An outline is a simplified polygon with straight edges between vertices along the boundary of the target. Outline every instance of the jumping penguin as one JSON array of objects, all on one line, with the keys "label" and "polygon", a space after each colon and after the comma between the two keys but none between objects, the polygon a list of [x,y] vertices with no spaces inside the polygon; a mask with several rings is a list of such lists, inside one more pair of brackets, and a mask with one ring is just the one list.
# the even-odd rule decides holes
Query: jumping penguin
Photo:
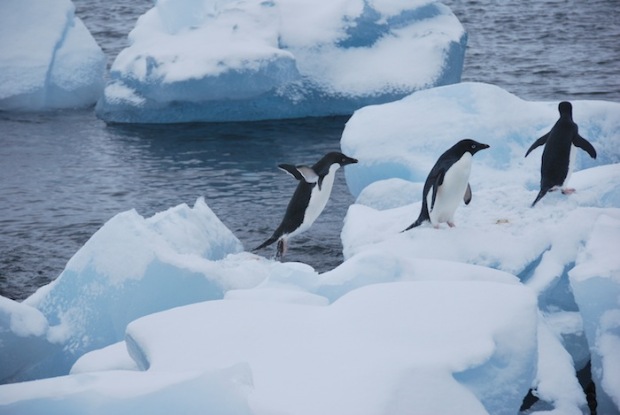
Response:
[{"label": "jumping penguin", "polygon": [[550,131],[535,141],[527,151],[525,157],[533,150],[541,145],[545,145],[542,156],[540,191],[531,206],[533,206],[549,192],[561,188],[563,194],[571,194],[576,190],[565,187],[572,172],[576,154],[576,147],[583,149],[595,160],[597,156],[596,151],[590,142],[579,135],[577,125],[572,118],[572,106],[570,102],[564,101],[558,105],[560,117]]},{"label": "jumping penguin", "polygon": [[466,205],[470,203],[472,196],[471,188],[468,182],[470,174],[473,155],[479,151],[491,147],[470,139],[464,139],[457,143],[441,155],[431,170],[426,180],[423,188],[422,207],[418,219],[403,231],[406,231],[421,225],[424,221],[430,221],[436,228],[440,223],[447,222],[450,227],[454,227],[454,214],[462,198]]},{"label": "jumping penguin", "polygon": [[259,250],[278,241],[276,259],[281,260],[287,251],[287,240],[307,230],[318,217],[325,207],[331,194],[336,172],[340,167],[359,162],[358,161],[339,152],[330,152],[311,167],[302,165],[279,164],[279,168],[296,178],[299,183],[289,203],[282,221],[270,238],[257,247],[253,251]]}]

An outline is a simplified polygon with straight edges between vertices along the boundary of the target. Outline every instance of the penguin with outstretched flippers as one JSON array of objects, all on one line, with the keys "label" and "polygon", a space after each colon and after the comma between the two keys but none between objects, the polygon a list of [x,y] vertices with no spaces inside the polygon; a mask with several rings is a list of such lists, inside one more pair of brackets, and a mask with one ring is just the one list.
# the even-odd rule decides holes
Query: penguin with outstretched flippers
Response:
[{"label": "penguin with outstretched flippers", "polygon": [[544,145],[541,163],[541,174],[540,191],[531,206],[535,206],[548,192],[561,188],[563,194],[571,194],[576,190],[566,187],[572,172],[576,155],[576,148],[580,148],[585,151],[593,158],[597,157],[596,151],[590,142],[578,134],[578,127],[572,117],[572,106],[570,102],[564,101],[558,105],[560,117],[550,131],[535,141],[527,151],[525,157],[533,150],[540,146]]},{"label": "penguin with outstretched flippers", "polygon": [[281,260],[286,252],[288,239],[297,235],[307,230],[319,216],[327,204],[332,190],[336,171],[342,166],[357,163],[356,159],[347,156],[339,152],[330,152],[312,166],[281,164],[277,166],[297,179],[299,183],[288,205],[283,219],[270,238],[254,249],[255,251],[266,247],[278,241],[276,259]]}]

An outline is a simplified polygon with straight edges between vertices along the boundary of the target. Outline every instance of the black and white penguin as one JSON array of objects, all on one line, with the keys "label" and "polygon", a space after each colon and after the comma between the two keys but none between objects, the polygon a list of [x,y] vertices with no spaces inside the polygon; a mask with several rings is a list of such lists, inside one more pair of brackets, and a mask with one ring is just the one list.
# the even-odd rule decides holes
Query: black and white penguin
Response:
[{"label": "black and white penguin", "polygon": [[430,221],[436,228],[440,223],[447,222],[450,227],[454,227],[454,214],[462,199],[466,205],[470,203],[472,196],[469,180],[473,155],[479,151],[491,147],[470,139],[464,139],[457,143],[441,155],[431,170],[426,180],[423,189],[422,206],[418,219],[404,230],[406,231],[420,225],[426,221]]},{"label": "black and white penguin", "polygon": [[287,247],[287,240],[307,230],[319,216],[325,207],[331,194],[336,172],[340,167],[359,162],[358,161],[339,152],[330,152],[312,166],[281,164],[277,166],[297,179],[299,183],[289,203],[282,221],[271,237],[253,250],[255,251],[266,247],[277,241],[278,243],[276,258],[281,259],[285,254]]},{"label": "black and white penguin", "polygon": [[558,106],[560,117],[550,131],[535,141],[527,151],[525,157],[533,150],[541,145],[545,145],[542,156],[541,169],[541,178],[540,191],[531,206],[533,207],[548,192],[561,188],[563,194],[571,194],[576,190],[565,187],[572,172],[576,155],[576,146],[587,152],[594,160],[597,155],[595,150],[591,143],[579,135],[578,128],[572,117],[572,106],[570,102],[562,101]]}]

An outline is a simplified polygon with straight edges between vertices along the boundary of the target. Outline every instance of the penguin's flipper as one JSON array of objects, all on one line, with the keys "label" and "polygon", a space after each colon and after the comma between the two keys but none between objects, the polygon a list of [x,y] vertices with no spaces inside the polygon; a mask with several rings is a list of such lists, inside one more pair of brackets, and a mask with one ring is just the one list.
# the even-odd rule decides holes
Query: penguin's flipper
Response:
[{"label": "penguin's flipper", "polygon": [[467,187],[464,196],[464,203],[467,205],[471,202],[472,198],[472,193],[471,188],[469,183],[468,182]]},{"label": "penguin's flipper", "polygon": [[301,174],[298,170],[296,166],[288,164],[279,164],[278,167],[279,168],[285,172],[289,174],[298,180],[303,180],[303,176]]},{"label": "penguin's flipper", "polygon": [[546,134],[536,140],[530,147],[527,151],[525,155],[525,157],[527,157],[531,151],[540,146],[545,144],[549,135],[549,133]]},{"label": "penguin's flipper", "polygon": [[580,148],[587,152],[591,157],[591,158],[596,159],[597,155],[596,151],[590,142],[578,134],[577,135],[573,141],[573,143],[575,146]]},{"label": "penguin's flipper", "polygon": [[317,174],[311,167],[305,166],[297,166],[297,169],[307,183],[316,183],[321,178]]},{"label": "penguin's flipper", "polygon": [[282,170],[286,172],[294,177],[298,180],[303,180],[308,183],[315,183],[319,180],[319,176],[311,167],[300,165],[301,166],[296,166],[288,164],[281,164],[277,166]]},{"label": "penguin's flipper", "polygon": [[443,169],[438,172],[438,173],[433,184],[432,189],[432,194],[431,205],[429,211],[433,210],[436,199],[438,188],[443,184],[443,180],[445,175],[445,170]]}]

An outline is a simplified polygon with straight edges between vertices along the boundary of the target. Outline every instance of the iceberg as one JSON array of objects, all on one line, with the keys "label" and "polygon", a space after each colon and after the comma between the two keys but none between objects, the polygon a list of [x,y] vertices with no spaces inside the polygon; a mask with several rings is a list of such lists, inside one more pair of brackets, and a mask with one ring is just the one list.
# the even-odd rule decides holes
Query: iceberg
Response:
[{"label": "iceberg", "polygon": [[[368,106],[355,112],[347,123],[341,139],[341,151],[361,161],[345,170],[345,175],[350,191],[357,197],[366,186],[378,180],[399,178],[416,183],[423,182],[437,158],[447,149],[461,139],[470,138],[490,145],[492,149],[477,154],[472,169],[471,181],[477,184],[478,177],[484,177],[485,187],[504,186],[508,183],[518,183],[532,189],[538,187],[540,176],[540,148],[524,159],[525,152],[537,138],[549,131],[558,118],[557,102],[532,102],[526,101],[494,85],[482,83],[466,82],[416,92],[400,100],[381,105]],[[577,157],[575,168],[580,169],[620,162],[620,103],[600,101],[573,101],[573,119],[578,124],[580,135],[588,139],[599,152],[597,159]]]},{"label": "iceberg", "polygon": [[[464,84],[417,92],[401,101],[357,110],[345,128],[341,143],[359,158],[348,183],[359,195],[347,213],[341,234],[345,260],[338,267],[320,274],[306,264],[277,262],[249,253],[200,198],[192,208],[182,204],[146,219],[132,210],[113,217],[74,256],[58,279],[21,303],[0,298],[0,402],[0,413],[131,414],[138,408],[156,415],[174,412],[240,414],[397,414],[402,413],[481,414],[583,414],[594,405],[576,373],[592,372],[600,413],[620,414],[619,395],[620,295],[619,262],[616,254],[620,224],[620,165],[619,136],[620,104],[596,101],[574,101],[574,119],[599,153],[598,159],[579,158],[569,184],[577,190],[572,196],[553,192],[532,209],[529,205],[538,191],[540,160],[524,158],[526,148],[555,122],[558,104],[526,102],[492,85]],[[419,211],[422,182],[438,154],[462,137],[460,132],[489,143],[492,147],[474,161],[471,178],[473,200],[456,211],[456,228],[424,226],[402,233]]]},{"label": "iceberg", "polygon": [[[227,279],[212,265],[213,261],[242,250],[242,245],[211,211],[202,198],[191,208],[183,204],[145,219],[134,210],[119,214],[111,219],[73,256],[60,276],[52,283],[40,289],[22,303],[10,304],[4,301],[11,323],[4,326],[0,339],[5,349],[0,367],[0,378],[3,382],[24,380],[66,374],[76,360],[86,352],[118,342],[124,338],[126,325],[138,317],[180,305],[222,297],[227,287],[253,283],[253,278],[249,276]],[[42,319],[45,324],[44,329],[26,331],[14,321],[20,314],[28,317],[16,321],[37,321]],[[7,353],[25,355],[24,348],[33,348],[29,362],[16,367]]]},{"label": "iceberg", "polygon": [[197,0],[158,0],[153,8],[141,16],[129,36],[130,46],[122,51],[114,61],[104,93],[96,107],[98,117],[109,123],[151,123],[237,121],[335,115],[347,115],[366,105],[386,102],[401,98],[416,90],[460,81],[466,44],[466,34],[461,24],[448,7],[440,3],[424,0],[403,2],[356,0],[336,0],[317,8],[315,2],[308,0],[243,0],[234,2]]},{"label": "iceberg", "polygon": [[[218,413],[372,414],[399,413],[412,406],[422,413],[508,414],[516,412],[533,378],[536,358],[537,307],[535,297],[530,290],[520,285],[489,281],[463,281],[424,281],[369,285],[345,295],[330,305],[313,305],[236,299],[204,302],[177,308],[136,320],[128,327],[124,354],[132,356],[141,370],[121,369],[114,363],[118,357],[104,359],[110,366],[89,372],[1,387],[0,409],[18,412],[39,408],[51,398],[55,401],[45,409],[47,413],[74,413],[87,407],[90,413],[105,413],[112,408],[120,414],[131,413],[139,401],[156,414],[163,413],[171,407],[156,408],[163,398],[172,396],[175,409],[184,413],[201,413],[206,407]],[[469,321],[481,321],[470,330]],[[445,302],[433,301],[438,296],[445,298]],[[122,354],[121,347],[109,355]],[[491,375],[497,382],[485,382]],[[232,406],[241,412],[231,412]]]},{"label": "iceberg", "polygon": [[105,84],[106,58],[103,52],[81,20],[75,16],[73,3],[69,0],[55,0],[43,2],[32,0],[3,0],[0,6],[0,94],[0,110],[35,111],[52,109],[85,107],[94,105],[102,93]]},{"label": "iceberg", "polygon": [[[356,112],[346,125],[341,142],[342,149],[361,161],[344,173],[350,189],[357,197],[356,203],[349,207],[342,233],[345,267],[360,261],[364,262],[357,275],[377,276],[386,273],[399,276],[403,259],[386,261],[390,258],[406,258],[410,261],[450,261],[487,267],[512,274],[537,294],[543,334],[550,348],[550,330],[570,357],[574,372],[583,369],[591,358],[595,384],[601,386],[599,407],[610,413],[618,413],[617,349],[620,320],[618,265],[614,252],[620,208],[620,103],[576,100],[574,115],[582,136],[588,137],[600,152],[596,161],[586,157],[578,158],[571,183],[578,191],[570,197],[555,193],[539,207],[528,206],[538,190],[540,158],[524,159],[525,151],[534,140],[547,131],[557,118],[557,103],[527,102],[495,86],[478,83],[464,83],[417,92],[399,101],[364,108]],[[474,161],[470,181],[474,192],[471,205],[459,208],[456,214],[457,228],[437,229],[427,226],[402,233],[419,212],[422,185],[437,156],[455,142],[467,136],[491,144],[488,154],[482,154]],[[534,395],[564,413],[580,413],[585,402],[570,389],[556,388],[561,384],[546,367],[546,362],[539,362],[539,375],[533,385]],[[373,266],[381,256],[386,262]]]}]

